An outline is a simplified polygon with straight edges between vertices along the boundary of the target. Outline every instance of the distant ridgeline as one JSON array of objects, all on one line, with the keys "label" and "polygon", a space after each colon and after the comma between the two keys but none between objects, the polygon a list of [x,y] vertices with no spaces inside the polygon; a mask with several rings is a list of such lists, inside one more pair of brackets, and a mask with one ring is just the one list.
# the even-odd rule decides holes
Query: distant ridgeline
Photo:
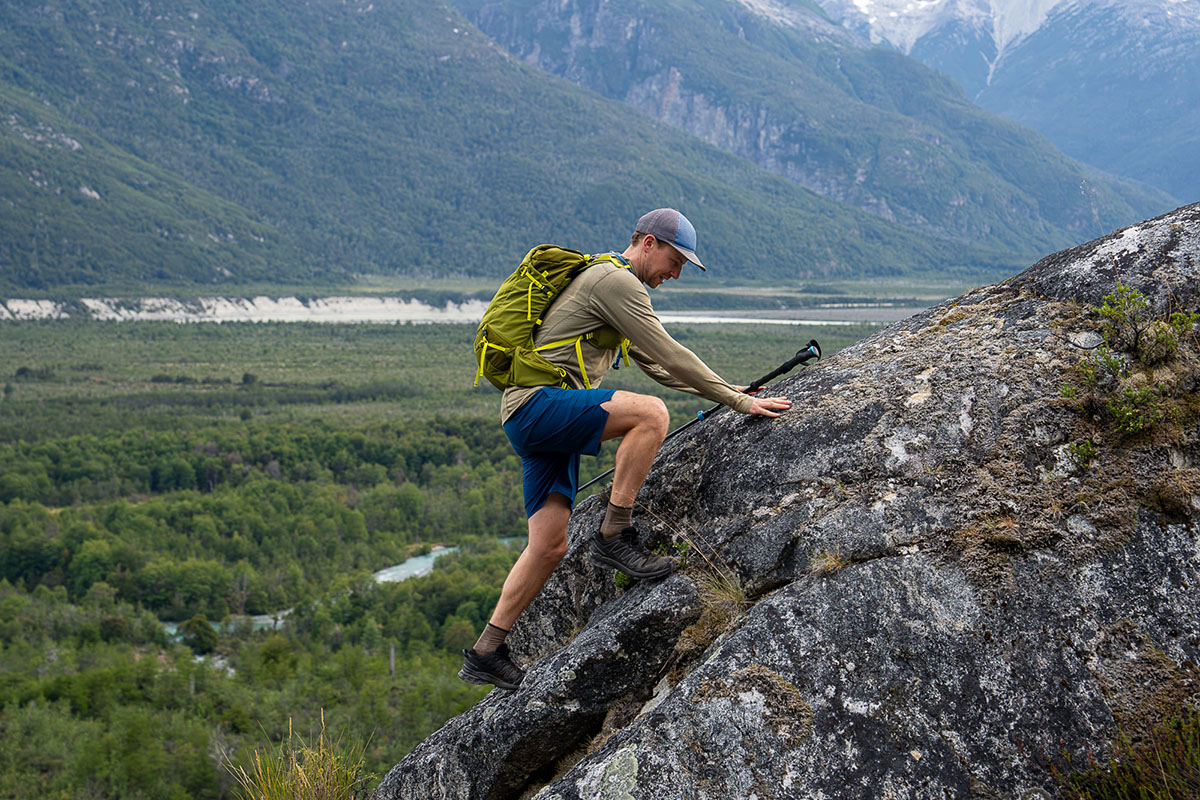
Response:
[{"label": "distant ridgeline", "polygon": [[[638,213],[664,203],[684,207],[700,230],[711,279],[783,284],[814,277],[997,275],[1032,257],[1165,208],[1163,197],[1088,175],[1032,134],[974,110],[946,80],[898,55],[801,27],[778,26],[728,0],[694,0],[692,13],[666,15],[661,3],[607,5],[615,19],[586,20],[598,33],[591,50],[563,37],[572,3],[523,15],[541,28],[514,26],[505,46],[531,36],[545,38],[547,58],[564,47],[568,65],[588,64],[588,52],[603,52],[603,70],[573,86],[517,60],[447,5],[413,0],[249,4],[204,0],[179,8],[161,4],[88,6],[55,1],[0,6],[0,205],[0,287],[86,297],[98,287],[136,292],[143,286],[329,285],[379,273],[419,277],[500,276],[533,244],[553,240],[591,251],[622,246]],[[644,19],[620,48],[603,32]],[[683,99],[653,119],[644,113],[671,96]],[[758,153],[742,145],[758,135],[770,146]],[[517,13],[499,2],[497,20]],[[719,44],[722,59],[706,57]]]},{"label": "distant ridgeline", "polygon": [[815,3],[706,0],[666,3],[661,0],[623,0],[601,4],[572,0],[450,0],[458,9],[516,56],[681,129],[827,197],[934,236],[966,240],[1030,256],[1078,242],[1139,219],[1140,211],[1159,212],[1178,206],[1158,190],[1118,183],[1070,160],[1035,132],[998,118],[971,104],[948,78],[889,48],[879,47],[831,22]]}]

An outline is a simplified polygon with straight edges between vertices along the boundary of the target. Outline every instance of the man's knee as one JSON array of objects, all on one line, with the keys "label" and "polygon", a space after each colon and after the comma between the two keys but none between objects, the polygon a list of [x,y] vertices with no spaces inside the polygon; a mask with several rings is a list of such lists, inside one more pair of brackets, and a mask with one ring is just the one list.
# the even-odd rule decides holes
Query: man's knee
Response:
[{"label": "man's knee", "polygon": [[565,557],[568,547],[567,539],[565,535],[561,537],[549,538],[543,538],[536,541],[531,540],[529,544],[530,554],[541,562],[548,565],[557,565]]},{"label": "man's knee", "polygon": [[646,396],[648,401],[646,415],[647,423],[662,435],[665,436],[669,427],[669,413],[664,401],[658,397]]},{"label": "man's knee", "polygon": [[669,413],[664,402],[658,397],[622,391],[617,391],[611,400],[601,405],[611,414],[605,429],[605,439],[625,435],[637,427],[664,437],[669,426]]}]

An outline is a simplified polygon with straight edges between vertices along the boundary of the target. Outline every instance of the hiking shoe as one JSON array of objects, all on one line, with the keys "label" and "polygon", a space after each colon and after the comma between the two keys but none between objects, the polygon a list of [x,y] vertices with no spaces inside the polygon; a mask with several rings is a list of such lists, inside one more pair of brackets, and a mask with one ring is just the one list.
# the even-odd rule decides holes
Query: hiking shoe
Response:
[{"label": "hiking shoe", "polygon": [[464,664],[458,675],[463,680],[469,683],[482,685],[490,683],[500,688],[511,690],[517,689],[525,674],[511,659],[508,647],[505,643],[492,653],[480,656],[473,648],[463,650]]},{"label": "hiking shoe", "polygon": [[646,579],[662,577],[674,570],[677,565],[674,559],[649,553],[638,541],[636,526],[631,526],[624,529],[619,537],[607,541],[599,531],[593,536],[590,559],[594,564],[615,568],[633,578]]}]

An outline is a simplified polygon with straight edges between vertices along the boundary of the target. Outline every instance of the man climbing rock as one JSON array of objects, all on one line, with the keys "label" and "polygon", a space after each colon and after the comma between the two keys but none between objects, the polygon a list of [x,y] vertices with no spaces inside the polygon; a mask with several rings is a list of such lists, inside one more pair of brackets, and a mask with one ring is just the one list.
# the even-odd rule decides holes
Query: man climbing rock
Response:
[{"label": "man climbing rock", "polygon": [[503,585],[500,600],[477,644],[467,651],[460,676],[464,681],[515,690],[525,674],[511,659],[505,640],[520,614],[532,602],[567,551],[567,528],[576,492],[579,454],[597,455],[602,441],[621,437],[606,515],[591,541],[591,561],[642,579],[662,578],[676,566],[674,560],[645,551],[632,520],[634,500],[667,433],[669,421],[666,405],[657,397],[596,388],[607,371],[625,352],[651,377],[665,386],[702,396],[743,413],[774,417],[792,405],[785,397],[759,398],[744,394],[711,371],[698,357],[670,337],[653,311],[647,290],[677,277],[688,260],[704,271],[696,252],[696,231],[687,218],[677,210],[662,208],[641,216],[626,251],[594,259],[552,302],[534,336],[534,344],[548,347],[540,352],[559,371],[568,387],[511,385],[502,393],[501,418],[505,431],[523,463],[523,485],[528,525],[528,543]]}]

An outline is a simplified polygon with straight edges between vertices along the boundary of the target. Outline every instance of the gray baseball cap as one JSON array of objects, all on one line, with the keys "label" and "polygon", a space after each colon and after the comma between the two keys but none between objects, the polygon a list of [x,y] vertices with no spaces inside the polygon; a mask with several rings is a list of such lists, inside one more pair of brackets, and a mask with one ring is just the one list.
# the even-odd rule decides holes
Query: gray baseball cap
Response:
[{"label": "gray baseball cap", "polygon": [[653,235],[657,240],[670,244],[688,260],[702,270],[707,271],[694,251],[697,245],[697,235],[694,226],[681,212],[670,208],[660,208],[643,215],[638,221],[635,229],[636,233]]}]

